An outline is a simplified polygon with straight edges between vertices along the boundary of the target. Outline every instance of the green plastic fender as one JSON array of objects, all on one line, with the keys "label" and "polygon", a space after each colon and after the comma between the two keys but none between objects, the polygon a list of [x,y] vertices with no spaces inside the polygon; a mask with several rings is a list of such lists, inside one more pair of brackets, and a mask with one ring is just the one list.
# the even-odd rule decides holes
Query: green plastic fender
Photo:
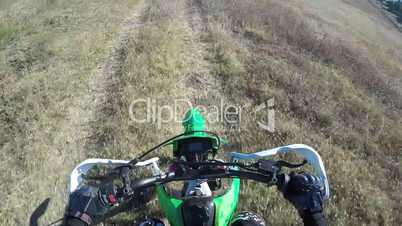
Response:
[{"label": "green plastic fender", "polygon": [[[226,226],[229,224],[232,217],[236,209],[239,197],[240,187],[240,178],[236,178],[232,180],[230,189],[224,194],[220,196],[215,197],[213,201],[215,205],[215,226]],[[183,218],[182,217],[181,206],[183,202],[181,199],[177,199],[172,197],[168,195],[162,185],[158,185],[156,188],[160,206],[168,220],[171,226],[184,226]]]},{"label": "green plastic fender", "polygon": [[[231,186],[225,194],[213,198],[213,201],[215,205],[215,226],[227,226],[229,223],[236,209],[240,190],[240,178],[236,178],[232,180]],[[177,148],[177,142],[178,140],[196,137],[200,137],[209,138],[213,140],[215,147],[217,144],[217,138],[201,131],[205,130],[205,121],[200,111],[195,108],[191,108],[187,111],[183,122],[183,126],[187,135],[181,137],[172,142],[173,146],[173,151],[176,152]],[[174,198],[168,195],[163,185],[158,185],[156,188],[160,206],[169,222],[173,226],[184,226],[181,207],[183,202],[181,199]]]},{"label": "green plastic fender", "polygon": [[229,224],[234,212],[236,211],[236,209],[239,197],[240,189],[240,180],[239,178],[235,178],[232,182],[231,187],[225,194],[214,198],[215,210],[215,226],[226,226]]},{"label": "green plastic fender", "polygon": [[156,190],[158,197],[160,206],[168,220],[171,226],[184,226],[181,210],[181,206],[183,202],[182,200],[171,197],[166,193],[165,189],[162,185],[158,185],[156,186]]}]

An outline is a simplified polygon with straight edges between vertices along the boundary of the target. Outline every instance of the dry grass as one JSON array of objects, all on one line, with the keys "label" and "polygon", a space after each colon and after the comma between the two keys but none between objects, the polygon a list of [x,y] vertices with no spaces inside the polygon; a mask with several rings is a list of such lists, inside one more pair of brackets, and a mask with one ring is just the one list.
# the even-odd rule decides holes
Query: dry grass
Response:
[{"label": "dry grass", "polygon": [[[96,153],[97,156],[111,157],[116,158],[127,158],[134,155],[150,146],[164,137],[179,132],[175,126],[169,128],[164,125],[158,128],[156,122],[150,122],[142,124],[133,122],[130,118],[128,110],[132,102],[138,99],[153,98],[161,105],[168,103],[176,97],[181,97],[185,95],[184,91],[178,91],[184,65],[183,54],[184,44],[183,25],[176,19],[170,19],[166,20],[166,16],[173,18],[176,13],[177,7],[173,4],[168,4],[155,0],[149,3],[142,17],[142,24],[129,39],[127,49],[127,56],[123,65],[119,89],[121,101],[119,101],[120,105],[114,115],[116,116],[102,126],[110,125],[112,132],[105,130],[105,133],[109,133],[114,134],[116,146],[105,152]],[[135,114],[140,114],[146,110],[146,106],[138,105],[135,109]]]},{"label": "dry grass", "polygon": [[1,174],[2,186],[0,193],[5,199],[0,209],[0,225],[27,225],[27,221],[34,208],[47,197],[53,198],[49,210],[42,222],[49,222],[60,216],[64,208],[67,175],[73,166],[85,156],[82,149],[83,138],[79,137],[82,126],[80,117],[83,113],[79,101],[88,95],[89,90],[87,84],[93,68],[102,61],[106,54],[108,42],[112,39],[125,16],[134,5],[135,1],[124,1],[118,4],[107,1],[90,2],[86,1],[27,1],[21,0],[5,5],[0,10],[1,31],[0,40],[0,132]]},{"label": "dry grass", "polygon": [[[0,3],[0,146],[0,178],[5,182],[0,194],[7,199],[0,208],[0,225],[25,225],[27,217],[40,201],[49,196],[54,198],[51,209],[44,220],[48,222],[61,214],[64,203],[65,177],[73,165],[87,156],[121,158],[128,158],[166,138],[181,131],[180,124],[135,123],[130,119],[127,110],[134,99],[150,97],[158,101],[157,105],[172,104],[175,98],[197,99],[202,94],[202,104],[212,105],[221,98],[231,104],[256,106],[275,96],[277,123],[277,132],[271,133],[258,129],[251,110],[246,110],[242,116],[241,131],[233,131],[225,125],[210,124],[210,128],[225,128],[232,146],[239,150],[250,151],[291,143],[305,143],[317,149],[325,160],[333,195],[325,210],[331,225],[401,225],[400,213],[402,197],[399,193],[402,176],[402,123],[400,116],[402,112],[401,58],[399,42],[385,43],[397,36],[387,28],[373,35],[374,24],[367,16],[376,14],[366,8],[362,13],[346,3],[338,4],[333,10],[345,9],[355,17],[347,28],[343,19],[337,19],[338,12],[325,7],[331,0],[305,8],[296,2],[277,2],[269,0],[194,0],[192,5],[200,9],[202,20],[197,36],[190,32],[188,17],[184,15],[185,0],[168,1],[158,0],[147,1],[147,7],[141,17],[141,26],[130,36],[118,76],[119,82],[114,89],[113,109],[105,114],[99,114],[96,123],[90,124],[91,134],[106,142],[97,148],[87,147],[85,128],[80,124],[90,122],[80,100],[92,95],[88,87],[95,67],[105,61],[111,40],[136,1],[113,2],[75,0],[71,2],[40,0],[31,1],[21,0],[14,3],[4,1]],[[295,211],[275,190],[250,182],[244,182],[239,210],[252,210],[262,214],[271,225],[294,225],[299,220]],[[113,219],[111,223],[126,225],[139,215],[126,214]],[[154,202],[147,211],[159,215]],[[135,109],[138,114],[145,114],[145,105]],[[200,84],[187,86],[196,77]],[[362,37],[366,28],[369,35]],[[197,75],[192,75],[192,70],[197,70]]]},{"label": "dry grass", "polygon": [[[113,144],[100,151],[94,153],[96,157],[105,157],[127,159],[135,156],[165,139],[181,132],[180,124],[175,125],[170,122],[158,124],[155,120],[143,123],[137,123],[131,119],[128,110],[132,102],[141,99],[157,101],[158,106],[173,104],[175,99],[187,97],[186,89],[181,86],[184,74],[184,70],[187,66],[184,53],[186,45],[185,41],[186,37],[184,24],[177,16],[183,5],[183,1],[173,1],[153,0],[148,2],[147,6],[141,18],[141,25],[129,39],[127,49],[127,56],[124,62],[120,79],[120,105],[112,117],[105,118],[106,122],[99,125],[104,128],[98,130],[115,137]],[[153,202],[144,209],[132,211],[127,214],[119,215],[107,222],[113,225],[130,225],[145,216],[162,216],[157,203]],[[134,107],[134,114],[138,117],[146,115],[147,108],[146,104],[139,104]],[[178,109],[180,116],[186,110],[184,106]]]},{"label": "dry grass", "polygon": [[[402,109],[400,79],[401,69],[394,64],[398,59],[382,50],[388,46],[380,43],[376,46],[357,44],[352,40],[339,38],[330,34],[316,33],[308,20],[303,19],[301,11],[288,4],[269,1],[201,1],[205,15],[211,24],[211,41],[215,47],[211,51],[213,61],[218,64],[216,74],[222,78],[224,86],[224,93],[238,104],[252,103],[257,105],[271,97],[275,97],[280,116],[278,132],[271,134],[258,131],[252,121],[247,121],[239,134],[240,146],[246,149],[257,149],[269,146],[300,142],[307,143],[318,149],[326,161],[334,196],[328,205],[327,212],[330,224],[339,225],[373,224],[388,225],[398,225],[401,221],[397,213],[400,208],[400,196],[395,193],[400,185],[400,153],[402,145],[400,135],[402,128],[399,117]],[[292,210],[279,199],[267,193],[268,200],[255,196],[253,191],[256,187],[252,185],[245,188],[242,201],[247,205],[240,204],[263,214],[273,224],[292,224],[294,218],[288,218]]]}]

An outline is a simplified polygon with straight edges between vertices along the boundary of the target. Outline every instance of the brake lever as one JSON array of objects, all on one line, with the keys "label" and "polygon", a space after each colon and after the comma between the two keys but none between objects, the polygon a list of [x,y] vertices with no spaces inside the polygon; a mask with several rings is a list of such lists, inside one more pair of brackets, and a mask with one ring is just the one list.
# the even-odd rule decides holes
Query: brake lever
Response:
[{"label": "brake lever", "polygon": [[290,163],[286,161],[282,160],[280,160],[276,162],[278,163],[276,164],[280,165],[280,167],[294,168],[298,168],[308,163],[307,160],[303,160],[303,162],[301,163],[295,163],[297,164]]},{"label": "brake lever", "polygon": [[127,166],[125,166],[120,168],[120,175],[123,181],[123,195],[128,196],[132,194],[131,183],[129,176],[129,172],[131,167]]},{"label": "brake lever", "polygon": [[278,162],[271,160],[259,160],[256,164],[257,169],[265,173],[276,173],[280,171],[281,169],[281,165],[279,164],[276,163]]},{"label": "brake lever", "polygon": [[277,162],[272,160],[268,160],[260,159],[262,160],[258,160],[254,165],[257,169],[259,171],[265,174],[270,174],[271,176],[271,181],[268,182],[269,185],[273,185],[277,183],[278,181],[277,175],[281,170],[281,165],[279,164],[277,164]]},{"label": "brake lever", "polygon": [[282,167],[293,168],[297,168],[302,166],[306,164],[308,162],[305,160],[301,163],[297,164],[293,164],[283,160],[276,161],[272,160],[263,160],[263,159],[258,161],[255,165],[256,168],[264,173],[268,173],[272,175],[272,180],[271,178],[270,184],[276,184],[280,181],[278,181],[278,176],[280,177],[279,173],[281,172],[282,168]]}]

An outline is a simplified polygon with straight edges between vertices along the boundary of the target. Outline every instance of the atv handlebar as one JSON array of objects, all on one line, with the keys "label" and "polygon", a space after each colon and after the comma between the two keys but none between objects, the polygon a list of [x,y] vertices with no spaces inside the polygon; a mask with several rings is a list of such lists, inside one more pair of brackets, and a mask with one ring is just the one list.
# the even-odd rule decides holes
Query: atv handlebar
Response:
[{"label": "atv handlebar", "polygon": [[281,179],[285,177],[285,174],[267,173],[253,172],[236,169],[210,169],[201,173],[195,173],[183,176],[184,175],[179,175],[173,172],[169,172],[169,173],[137,180],[131,182],[131,189],[134,190],[141,189],[154,186],[160,184],[164,184],[175,181],[181,181],[203,179],[229,178],[234,178],[249,179],[260,182],[265,183],[269,186],[278,185],[278,182],[283,180]]},{"label": "atv handlebar", "polygon": [[[303,157],[305,163],[311,166],[314,174],[316,176],[322,181],[325,190],[324,200],[329,199],[330,193],[330,189],[323,162],[317,151],[307,145],[299,144],[292,145],[288,145],[253,153],[245,153],[231,152],[229,155],[231,162],[220,163],[221,166],[230,166],[235,167],[234,163],[238,163],[238,165],[252,161],[257,161],[262,164],[250,167],[256,169],[254,172],[262,170],[266,172],[274,170],[279,167],[285,167],[292,168],[302,165],[300,164],[296,165],[286,164],[286,162],[277,161],[269,162],[260,162],[262,159],[274,156],[278,154],[295,153]],[[159,157],[155,157],[142,161],[137,159],[133,161],[106,159],[88,159],[82,162],[74,168],[70,175],[70,178],[68,190],[70,194],[80,187],[81,183],[86,180],[91,178],[86,175],[94,166],[101,165],[107,168],[111,166],[118,167],[126,167],[130,168],[141,167],[150,167],[152,171],[153,175],[162,175],[166,174],[159,169],[158,163]],[[251,179],[255,177],[257,181],[261,175],[249,174],[244,177]],[[107,175],[99,178],[94,178],[92,179],[100,181],[103,179],[107,179]],[[187,164],[199,165],[199,163],[189,162]],[[210,165],[215,165],[217,161],[208,163]],[[133,192],[126,189],[126,192],[131,193]],[[208,164],[202,163],[201,165],[207,165]],[[129,184],[126,180],[125,184]],[[267,173],[262,173],[266,176]],[[231,174],[235,177],[234,173]],[[243,168],[240,165],[239,168]],[[157,183],[163,183],[161,181]],[[226,175],[225,177],[230,177]]]}]

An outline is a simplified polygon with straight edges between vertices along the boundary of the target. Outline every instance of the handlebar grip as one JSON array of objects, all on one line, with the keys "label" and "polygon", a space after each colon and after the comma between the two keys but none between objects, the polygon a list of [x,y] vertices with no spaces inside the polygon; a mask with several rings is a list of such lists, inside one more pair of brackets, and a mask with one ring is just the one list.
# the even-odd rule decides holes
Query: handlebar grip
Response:
[{"label": "handlebar grip", "polygon": [[134,181],[131,183],[131,187],[134,191],[135,190],[152,186],[153,185],[160,180],[159,179],[158,177],[150,177],[152,178],[147,178],[139,180]]},{"label": "handlebar grip", "polygon": [[290,181],[290,176],[288,174],[284,173],[283,174],[279,174],[277,177],[278,181],[277,182],[277,186],[280,191],[283,191],[288,185]]},{"label": "handlebar grip", "polygon": [[136,189],[140,189],[150,187],[156,184],[157,183],[166,183],[172,180],[175,176],[175,174],[173,173],[169,173],[163,176],[156,176],[142,179],[136,180],[131,182],[131,189],[136,190]]},{"label": "handlebar grip", "polygon": [[130,194],[132,190],[130,184],[129,172],[130,168],[128,167],[122,167],[120,173],[123,180],[124,186],[124,191],[123,191],[126,195]]},{"label": "handlebar grip", "polygon": [[281,174],[277,175],[278,181],[274,184],[270,183],[272,179],[272,175],[266,175],[258,173],[252,172],[247,172],[235,170],[230,170],[224,173],[220,171],[216,174],[211,174],[191,176],[178,176],[173,173],[166,174],[168,175],[151,177],[137,180],[131,182],[131,189],[136,190],[145,188],[153,186],[159,183],[167,183],[172,181],[187,180],[201,179],[224,178],[236,178],[249,179],[264,183],[271,185],[278,185],[278,187],[282,187],[286,185],[289,180],[289,176],[286,174]]}]

